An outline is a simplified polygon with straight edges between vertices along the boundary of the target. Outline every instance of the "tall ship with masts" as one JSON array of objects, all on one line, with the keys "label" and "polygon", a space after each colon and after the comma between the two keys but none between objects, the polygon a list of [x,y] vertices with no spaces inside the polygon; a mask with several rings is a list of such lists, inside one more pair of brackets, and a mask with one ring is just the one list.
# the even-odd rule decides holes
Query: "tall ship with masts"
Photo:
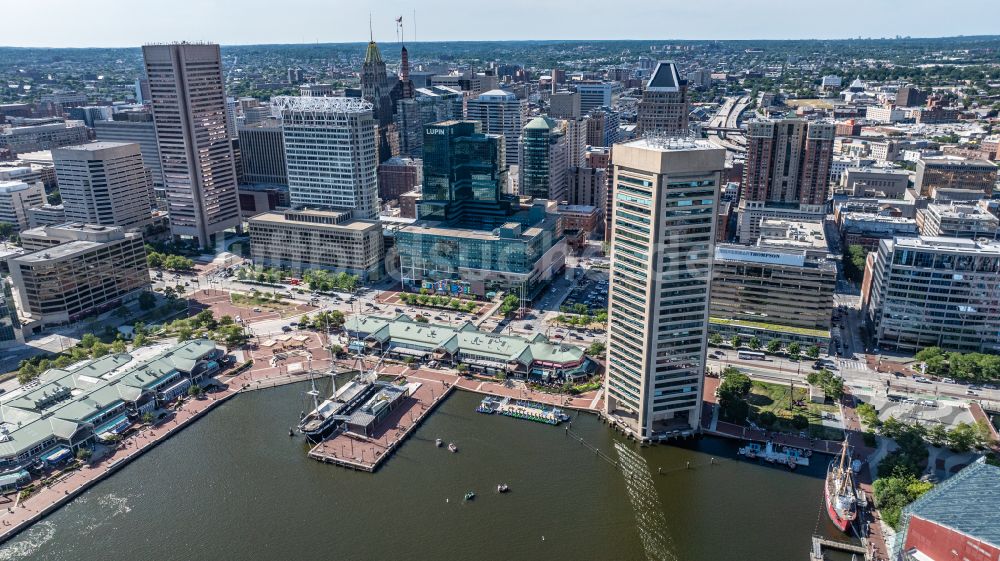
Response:
[{"label": "tall ship with masts", "polygon": [[311,386],[310,391],[306,392],[312,398],[313,408],[311,412],[302,416],[297,429],[311,441],[318,442],[331,434],[339,422],[348,420],[348,414],[363,398],[367,397],[367,390],[377,378],[377,369],[382,363],[382,359],[366,374],[363,362],[358,356],[355,365],[360,363],[359,374],[352,380],[338,388],[336,382],[337,371],[332,365],[330,373],[332,388],[330,397],[320,403],[318,398],[319,393],[315,385],[315,378],[311,377]]},{"label": "tall ship with masts", "polygon": [[841,531],[846,532],[858,515],[859,501],[857,488],[848,452],[848,445],[845,439],[839,457],[834,459],[829,465],[824,487],[827,512],[830,519]]}]

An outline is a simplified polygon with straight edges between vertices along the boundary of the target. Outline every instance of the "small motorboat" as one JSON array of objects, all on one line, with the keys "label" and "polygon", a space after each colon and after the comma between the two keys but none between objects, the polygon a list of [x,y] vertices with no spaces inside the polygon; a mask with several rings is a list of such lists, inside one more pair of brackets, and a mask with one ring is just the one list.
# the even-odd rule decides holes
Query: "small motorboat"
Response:
[{"label": "small motorboat", "polygon": [[464,500],[469,501],[473,500],[475,497],[475,493],[471,491],[468,491],[464,496]]},{"label": "small motorboat", "polygon": [[437,447],[442,447],[443,443],[443,440],[439,438],[438,437],[435,441],[436,448]]},{"label": "small motorboat", "polygon": [[454,453],[458,451],[458,447],[453,443],[449,443],[448,445],[448,449],[449,451]]},{"label": "small motorboat", "polygon": [[499,484],[497,487],[497,492],[500,493],[506,493],[510,490],[508,485],[506,484]]}]

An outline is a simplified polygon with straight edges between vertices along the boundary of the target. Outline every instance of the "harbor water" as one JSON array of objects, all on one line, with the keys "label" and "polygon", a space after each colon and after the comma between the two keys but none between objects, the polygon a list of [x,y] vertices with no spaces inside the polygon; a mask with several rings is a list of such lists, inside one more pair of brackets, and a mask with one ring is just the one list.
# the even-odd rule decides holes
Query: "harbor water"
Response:
[{"label": "harbor water", "polygon": [[[807,559],[812,533],[836,535],[820,510],[826,458],[814,457],[810,466],[795,471],[736,459],[737,443],[705,438],[685,445],[640,448],[618,436],[591,414],[573,414],[571,435],[565,428],[474,412],[482,396],[454,392],[376,474],[356,472],[310,460],[302,437],[288,437],[288,428],[297,422],[307,384],[241,394],[1,547],[0,560],[76,561],[80,559],[181,561],[334,559],[353,560],[579,559],[716,561],[729,559],[772,561]],[[457,454],[435,446],[435,438],[458,445]],[[509,484],[510,493],[497,494],[499,483]],[[474,500],[462,500],[468,490],[476,493]]]}]

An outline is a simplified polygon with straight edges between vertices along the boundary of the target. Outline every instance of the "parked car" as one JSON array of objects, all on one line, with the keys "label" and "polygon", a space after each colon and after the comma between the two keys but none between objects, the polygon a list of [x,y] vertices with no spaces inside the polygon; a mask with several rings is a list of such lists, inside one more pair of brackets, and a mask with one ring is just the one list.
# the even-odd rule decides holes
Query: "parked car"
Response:
[{"label": "parked car", "polygon": [[290,332],[294,329],[289,325],[286,325],[281,328],[283,332]]},{"label": "parked car", "polygon": [[915,376],[913,380],[919,383],[931,383],[931,381],[927,378],[923,376]]}]

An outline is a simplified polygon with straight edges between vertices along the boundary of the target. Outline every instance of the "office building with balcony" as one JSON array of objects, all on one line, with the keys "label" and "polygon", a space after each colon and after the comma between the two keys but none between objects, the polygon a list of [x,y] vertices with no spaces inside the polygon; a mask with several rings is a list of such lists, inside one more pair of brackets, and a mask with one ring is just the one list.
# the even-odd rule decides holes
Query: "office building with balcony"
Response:
[{"label": "office building with balcony", "polygon": [[709,319],[709,303],[719,192],[725,167],[725,151],[701,140],[648,137],[615,146],[609,301],[609,313],[604,415],[614,424],[642,442],[689,435],[699,430]]},{"label": "office building with balcony", "polygon": [[73,322],[94,314],[112,309],[133,298],[151,285],[142,234],[125,231],[119,227],[68,223],[63,225],[22,232],[22,241],[27,252],[9,261],[12,280],[17,294],[20,312],[31,324],[33,329]]}]

